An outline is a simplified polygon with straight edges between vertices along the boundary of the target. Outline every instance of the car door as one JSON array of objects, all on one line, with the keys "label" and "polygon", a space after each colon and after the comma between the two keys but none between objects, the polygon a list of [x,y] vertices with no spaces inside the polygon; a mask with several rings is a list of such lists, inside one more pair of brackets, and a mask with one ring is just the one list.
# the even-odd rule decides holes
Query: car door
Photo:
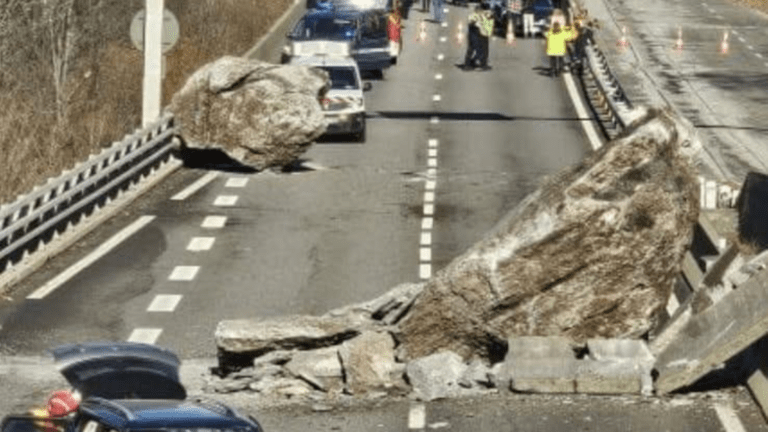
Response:
[{"label": "car door", "polygon": [[380,70],[386,69],[391,65],[392,61],[389,45],[389,41],[386,28],[387,22],[387,15],[381,12],[368,12],[359,16],[359,29],[358,35],[353,51],[353,56],[357,62],[360,69],[365,71]]}]

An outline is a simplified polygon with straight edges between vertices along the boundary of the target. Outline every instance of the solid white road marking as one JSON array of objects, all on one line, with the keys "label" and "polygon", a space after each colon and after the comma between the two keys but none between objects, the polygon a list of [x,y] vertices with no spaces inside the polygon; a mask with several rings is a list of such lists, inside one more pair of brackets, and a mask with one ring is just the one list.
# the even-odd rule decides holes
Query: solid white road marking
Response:
[{"label": "solid white road marking", "polygon": [[204,219],[201,225],[202,228],[212,229],[216,229],[223,228],[226,223],[227,217],[223,216],[208,216],[204,218]]},{"label": "solid white road marking", "polygon": [[133,330],[127,341],[129,342],[133,342],[150,344],[154,344],[162,333],[162,329],[154,328],[138,328]]},{"label": "solid white road marking", "polygon": [[173,312],[177,306],[180,301],[182,297],[181,295],[157,295],[153,300],[147,309],[148,312]]},{"label": "solid white road marking", "polygon": [[428,141],[428,145],[430,148],[435,147],[437,147],[438,143],[438,140],[436,139],[429,139]]},{"label": "solid white road marking", "polygon": [[433,101],[439,101],[441,100],[441,96],[439,94],[435,94],[434,96],[433,94]]},{"label": "solid white road marking", "polygon": [[437,55],[437,59],[438,61],[442,61],[444,58],[444,54],[441,53]]},{"label": "solid white road marking", "polygon": [[421,248],[420,249],[420,261],[424,262],[428,262],[431,261],[431,248],[425,247]]},{"label": "solid white road marking", "polygon": [[80,272],[98,260],[132,235],[154,220],[156,216],[141,216],[134,222],[113,236],[93,251],[76,263],[27,296],[27,299],[42,299],[75,276]]},{"label": "solid white road marking", "polygon": [[229,178],[225,184],[225,187],[232,188],[241,188],[246,186],[248,182],[249,179],[246,177],[231,177],[233,178]]},{"label": "solid white road marking", "polygon": [[442,80],[443,76],[443,75],[439,73],[435,75],[435,79],[438,80]]},{"label": "solid white road marking", "polygon": [[422,220],[422,224],[421,226],[422,230],[431,230],[433,227],[434,221],[432,217],[424,217]]},{"label": "solid white road marking", "polygon": [[186,188],[172,197],[171,196],[171,200],[184,200],[199,190],[218,177],[218,172],[210,172],[196,181]]},{"label": "solid white road marking", "polygon": [[408,424],[409,429],[422,429],[425,427],[426,419],[426,412],[425,405],[420,403],[412,405],[409,411]]},{"label": "solid white road marking", "polygon": [[428,156],[431,157],[437,157],[437,149],[433,148],[434,149],[428,149]]},{"label": "solid white road marking", "polygon": [[190,281],[194,279],[200,267],[198,266],[176,266],[172,272],[168,279],[172,281]]},{"label": "solid white road marking", "polygon": [[235,195],[219,195],[215,200],[213,204],[220,207],[233,206],[235,205],[239,197]]},{"label": "solid white road marking", "polygon": [[432,204],[424,204],[423,209],[424,216],[425,215],[430,216],[434,214],[434,205]]},{"label": "solid white road marking", "polygon": [[431,264],[427,263],[423,263],[425,264],[420,264],[419,269],[419,275],[420,279],[428,279],[430,278],[432,273]]},{"label": "solid white road marking", "polygon": [[436,181],[432,180],[427,180],[425,183],[425,189],[428,190],[434,190],[436,187]]},{"label": "solid white road marking", "polygon": [[437,165],[437,159],[435,158],[428,158],[428,166],[431,167],[436,167]]},{"label": "solid white road marking", "polygon": [[732,408],[728,406],[718,403],[717,402],[714,406],[716,412],[724,428],[728,432],[746,432],[740,420]]},{"label": "solid white road marking", "polygon": [[186,250],[195,252],[200,251],[207,251],[211,249],[215,241],[215,237],[195,237],[190,240]]},{"label": "solid white road marking", "polygon": [[585,131],[592,147],[595,151],[602,146],[602,142],[599,136],[591,118],[586,109],[576,88],[573,78],[570,73],[564,73],[563,75],[567,90],[574,105],[578,118],[582,119],[581,124]]},{"label": "solid white road marking", "polygon": [[427,191],[424,195],[424,202],[427,203],[433,203],[435,198],[435,196],[434,192]]},{"label": "solid white road marking", "polygon": [[431,232],[422,232],[420,238],[420,245],[424,246],[428,246],[431,245],[432,241],[432,237]]}]

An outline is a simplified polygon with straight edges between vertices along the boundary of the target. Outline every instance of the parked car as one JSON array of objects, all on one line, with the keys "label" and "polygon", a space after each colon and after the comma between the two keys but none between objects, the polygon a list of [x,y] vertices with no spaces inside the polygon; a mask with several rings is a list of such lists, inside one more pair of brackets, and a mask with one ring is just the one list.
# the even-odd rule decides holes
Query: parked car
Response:
[{"label": "parked car", "polygon": [[74,413],[66,417],[45,419],[27,414],[8,415],[3,418],[0,428],[2,432],[43,432],[56,430],[63,432],[133,432],[150,430],[154,432],[262,432],[262,428],[254,418],[242,416],[233,409],[217,401],[198,398],[187,399],[186,392],[178,377],[179,360],[173,352],[151,345],[127,342],[107,342],[103,343],[71,344],[53,349],[54,359],[57,367],[71,385],[82,394],[83,399]]},{"label": "parked car", "polygon": [[361,72],[374,72],[383,78],[383,71],[392,65],[391,49],[386,30],[386,14],[380,11],[336,10],[321,10],[309,10],[286,36],[288,40],[283,50],[281,62],[288,63],[292,57],[324,55],[342,56],[349,55],[356,61]]},{"label": "parked car", "polygon": [[364,142],[366,138],[366,117],[363,91],[371,90],[371,82],[362,83],[357,63],[353,59],[329,56],[317,56],[315,57],[297,57],[291,60],[291,64],[295,64],[316,67],[328,72],[331,83],[330,89],[320,101],[325,114],[327,125],[326,134],[353,134],[357,142]]},{"label": "parked car", "polygon": [[323,9],[334,8],[337,10],[355,10],[364,11],[369,10],[390,11],[393,5],[393,0],[307,0],[306,5],[307,9]]}]

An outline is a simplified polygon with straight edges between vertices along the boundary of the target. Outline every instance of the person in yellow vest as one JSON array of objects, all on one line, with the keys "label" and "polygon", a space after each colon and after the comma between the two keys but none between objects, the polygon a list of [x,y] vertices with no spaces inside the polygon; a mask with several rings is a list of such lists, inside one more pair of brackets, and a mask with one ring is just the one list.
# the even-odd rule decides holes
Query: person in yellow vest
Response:
[{"label": "person in yellow vest", "polygon": [[545,35],[546,53],[550,60],[550,76],[558,77],[562,69],[566,52],[566,42],[574,40],[577,35],[576,30],[568,26],[562,27],[558,21],[554,21],[552,27],[547,31]]},{"label": "person in yellow vest", "polygon": [[480,67],[483,70],[488,70],[491,68],[488,64],[490,41],[490,39],[493,35],[494,29],[494,19],[491,10],[484,10],[480,15],[479,19],[480,43],[479,57]]}]

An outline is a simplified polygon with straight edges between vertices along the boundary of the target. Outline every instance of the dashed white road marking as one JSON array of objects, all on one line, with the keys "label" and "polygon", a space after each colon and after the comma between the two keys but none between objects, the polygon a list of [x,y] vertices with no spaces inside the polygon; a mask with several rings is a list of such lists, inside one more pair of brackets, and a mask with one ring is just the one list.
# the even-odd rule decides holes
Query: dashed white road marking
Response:
[{"label": "dashed white road marking", "polygon": [[434,100],[432,101],[440,101],[441,99],[441,95],[437,94],[435,94],[432,99]]},{"label": "dashed white road marking", "polygon": [[430,148],[432,149],[428,149],[428,156],[431,157],[437,157],[437,149],[435,148]]},{"label": "dashed white road marking", "polygon": [[438,140],[433,138],[428,140],[428,146],[431,148],[436,147],[438,144]]},{"label": "dashed white road marking", "polygon": [[422,220],[422,224],[421,226],[422,230],[431,230],[433,227],[434,221],[432,217],[424,217]]},{"label": "dashed white road marking", "polygon": [[718,403],[717,402],[714,406],[716,412],[724,428],[728,432],[746,432],[740,420],[737,415],[731,407]]},{"label": "dashed white road marking", "polygon": [[439,38],[440,43],[441,42],[445,42],[447,41],[447,37],[443,37],[445,36]]},{"label": "dashed white road marking", "polygon": [[127,341],[129,342],[133,342],[150,344],[154,344],[162,333],[162,329],[156,328],[135,328],[132,332]]},{"label": "dashed white road marking", "polygon": [[734,29],[730,31],[735,35],[738,35],[739,34],[737,30]]},{"label": "dashed white road marking", "polygon": [[427,171],[427,177],[430,178],[436,178],[437,172],[436,168],[428,168]]},{"label": "dashed white road marking", "polygon": [[412,405],[409,411],[408,424],[408,428],[412,430],[417,429],[422,429],[425,427],[426,419],[426,409],[424,404],[419,403]]},{"label": "dashed white road marking", "polygon": [[429,191],[433,191],[436,187],[436,181],[432,180],[429,180],[425,182],[425,189]]},{"label": "dashed white road marking", "polygon": [[193,183],[182,191],[171,197],[171,200],[184,200],[199,190],[218,177],[218,172],[210,172]]},{"label": "dashed white road marking", "polygon": [[441,53],[437,55],[437,59],[438,61],[442,61],[444,58],[444,54]]},{"label": "dashed white road marking", "polygon": [[432,242],[432,237],[431,232],[422,232],[420,238],[420,245],[425,246],[430,246]]},{"label": "dashed white road marking", "polygon": [[439,123],[439,117],[435,116],[432,116],[430,119],[430,123],[432,124],[436,124]]},{"label": "dashed white road marking", "polygon": [[763,57],[764,56],[760,53],[755,53],[755,56],[762,59]]},{"label": "dashed white road marking", "polygon": [[198,266],[176,266],[170,275],[169,274],[168,280],[173,281],[190,281],[194,279],[200,267]]},{"label": "dashed white road marking", "polygon": [[443,75],[439,73],[435,75],[435,79],[438,80],[442,80],[443,76]]},{"label": "dashed white road marking", "polygon": [[424,247],[420,248],[420,261],[424,262],[425,261],[431,261],[431,252],[432,254],[431,248],[427,247]]},{"label": "dashed white road marking", "polygon": [[148,216],[140,216],[137,220],[110,238],[93,251],[39,288],[27,296],[27,299],[42,299],[75,276],[83,270],[98,260],[120,244],[125,240],[140,230],[154,220],[155,216]]},{"label": "dashed white road marking", "polygon": [[448,27],[448,23],[446,22],[442,22],[441,25],[441,27]]},{"label": "dashed white road marking", "polygon": [[716,13],[715,18],[722,20],[725,18],[722,15],[718,14],[717,15]]},{"label": "dashed white road marking", "polygon": [[173,312],[177,306],[180,301],[182,297],[181,295],[157,295],[153,300],[147,309],[147,312]]},{"label": "dashed white road marking", "polygon": [[745,43],[745,39],[741,36],[738,36],[738,39],[743,43]]},{"label": "dashed white road marking", "polygon": [[434,204],[424,204],[423,209],[424,216],[425,215],[430,216],[434,214]]},{"label": "dashed white road marking", "polygon": [[427,263],[421,263],[419,267],[419,275],[420,279],[427,279],[431,278],[432,272],[432,268],[431,264]]},{"label": "dashed white road marking", "polygon": [[211,249],[215,241],[215,237],[195,237],[190,240],[186,250],[195,252],[200,251],[207,251]]},{"label": "dashed white road marking", "polygon": [[229,178],[225,184],[225,187],[232,188],[242,188],[246,186],[248,182],[249,179],[246,177],[231,177],[233,178]]},{"label": "dashed white road marking", "polygon": [[424,195],[424,202],[427,203],[434,203],[435,199],[435,193],[431,191],[426,191]]},{"label": "dashed white road marking", "polygon": [[437,159],[435,158],[428,158],[428,166],[431,167],[436,167],[437,165]]},{"label": "dashed white road marking", "polygon": [[753,46],[749,45],[746,45],[747,49],[752,50],[754,50]]},{"label": "dashed white road marking", "polygon": [[449,14],[449,10],[448,8],[444,8],[443,11],[443,12],[447,14],[448,12]]},{"label": "dashed white road marking", "polygon": [[204,219],[201,225],[202,228],[211,229],[216,229],[223,228],[226,223],[227,217],[223,216],[208,216],[204,218]]},{"label": "dashed white road marking", "polygon": [[234,195],[219,195],[215,200],[213,204],[220,207],[234,206],[238,200],[238,196]]},{"label": "dashed white road marking", "polygon": [[440,422],[437,422],[428,424],[427,427],[430,429],[437,429],[444,428],[450,426],[450,425],[448,422],[444,421]]},{"label": "dashed white road marking", "polygon": [[768,62],[767,62],[763,64],[765,65],[764,66],[768,67]]}]

